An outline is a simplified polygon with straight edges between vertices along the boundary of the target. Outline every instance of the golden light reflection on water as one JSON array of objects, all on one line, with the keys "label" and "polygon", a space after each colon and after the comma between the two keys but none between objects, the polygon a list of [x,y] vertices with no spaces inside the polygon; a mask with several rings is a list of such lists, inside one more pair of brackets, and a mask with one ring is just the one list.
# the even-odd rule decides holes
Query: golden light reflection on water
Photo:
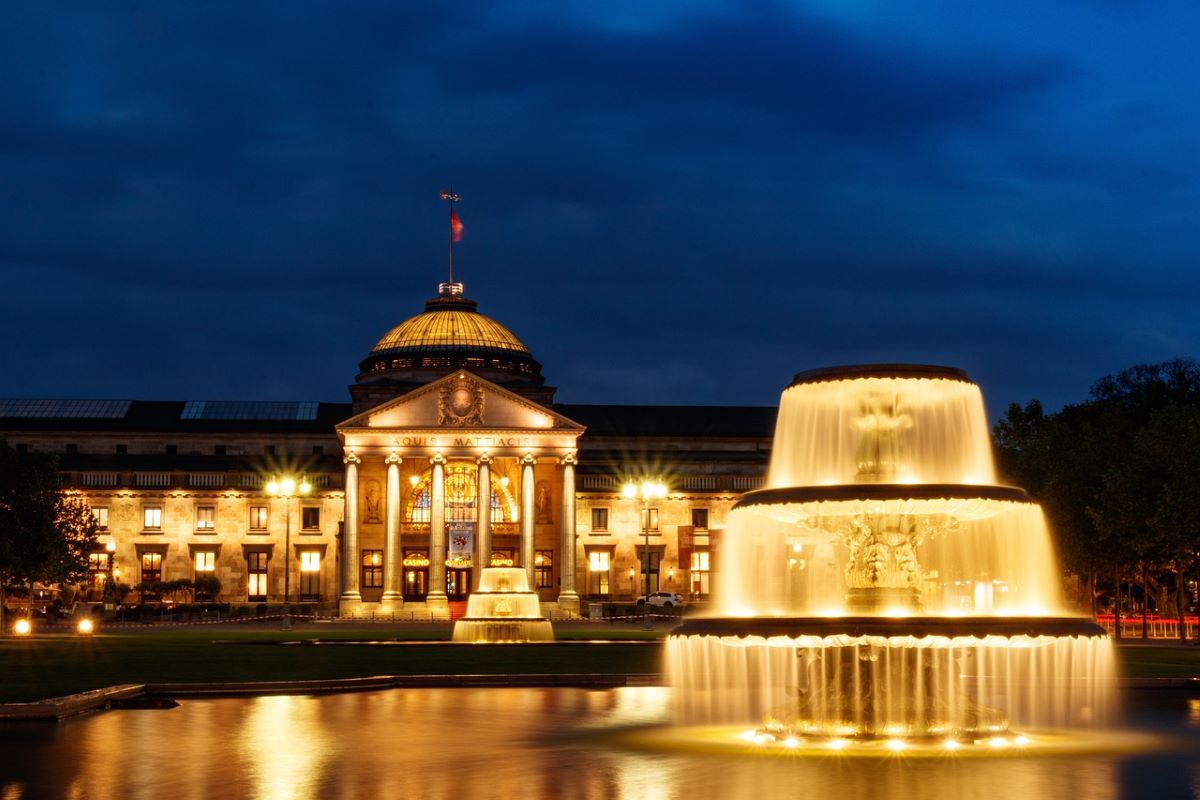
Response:
[{"label": "golden light reflection on water", "polygon": [[[427,798],[431,800],[571,798],[582,800],[647,800],[794,797],[801,786],[806,796],[856,799],[985,798],[1104,800],[1133,795],[1120,757],[1093,754],[1051,758],[913,758],[904,753],[872,761],[835,755],[762,758],[615,745],[593,726],[634,727],[653,735],[647,725],[662,721],[668,697],[660,687],[603,691],[572,689],[403,690],[323,696],[187,701],[178,709],[110,712],[71,720],[59,726],[0,727],[0,800],[73,797],[83,800],[159,800]],[[1157,788],[1160,797],[1189,795],[1197,759],[1190,757],[1173,769],[1155,769],[1155,779],[1179,783]],[[1195,706],[1177,711],[1181,726]]]}]

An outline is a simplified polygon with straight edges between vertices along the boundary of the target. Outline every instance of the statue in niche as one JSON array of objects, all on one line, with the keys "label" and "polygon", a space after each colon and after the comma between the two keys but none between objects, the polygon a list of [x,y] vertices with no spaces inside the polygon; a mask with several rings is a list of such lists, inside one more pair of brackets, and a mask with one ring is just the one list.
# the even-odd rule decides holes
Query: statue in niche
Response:
[{"label": "statue in niche", "polygon": [[364,506],[365,512],[363,521],[367,523],[378,523],[381,521],[380,514],[380,504],[381,490],[379,481],[375,479],[371,479],[366,481]]},{"label": "statue in niche", "polygon": [[536,483],[535,494],[535,500],[536,520],[540,523],[551,523],[551,514],[549,490],[548,484],[544,481],[540,481]]}]

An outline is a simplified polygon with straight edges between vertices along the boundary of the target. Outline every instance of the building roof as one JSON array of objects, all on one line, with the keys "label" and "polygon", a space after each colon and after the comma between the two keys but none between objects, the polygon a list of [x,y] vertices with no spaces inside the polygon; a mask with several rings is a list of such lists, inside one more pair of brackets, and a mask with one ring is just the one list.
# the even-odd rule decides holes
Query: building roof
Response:
[{"label": "building roof", "polygon": [[510,330],[498,322],[478,312],[476,303],[459,295],[441,295],[426,302],[425,311],[406,320],[393,328],[378,341],[371,351],[372,355],[453,351],[478,351],[483,353],[497,351],[529,355],[529,350]]}]

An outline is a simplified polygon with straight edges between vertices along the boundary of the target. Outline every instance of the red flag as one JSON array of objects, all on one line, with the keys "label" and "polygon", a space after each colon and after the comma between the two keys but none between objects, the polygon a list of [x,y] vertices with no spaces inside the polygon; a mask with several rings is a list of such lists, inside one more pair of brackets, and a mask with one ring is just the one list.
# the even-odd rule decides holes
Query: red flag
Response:
[{"label": "red flag", "polygon": [[461,241],[463,232],[463,224],[452,206],[451,211],[450,226],[452,241],[457,242]]}]

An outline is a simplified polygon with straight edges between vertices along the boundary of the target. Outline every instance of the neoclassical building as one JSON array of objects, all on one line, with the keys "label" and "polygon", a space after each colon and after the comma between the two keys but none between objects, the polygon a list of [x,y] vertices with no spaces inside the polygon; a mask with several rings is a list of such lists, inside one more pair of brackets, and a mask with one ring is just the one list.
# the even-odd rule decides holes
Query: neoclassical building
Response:
[{"label": "neoclassical building", "polygon": [[[0,435],[18,449],[56,453],[68,485],[92,506],[104,546],[91,556],[90,596],[97,598],[108,581],[137,586],[182,578],[217,577],[222,601],[238,604],[310,602],[341,616],[446,617],[476,588],[481,565],[523,566],[550,615],[576,615],[589,600],[634,600],[646,586],[703,601],[720,562],[719,542],[726,515],[739,495],[760,485],[767,465],[775,408],[556,404],[538,363],[519,338],[463,296],[461,284],[442,284],[423,310],[385,333],[359,364],[348,403],[299,402],[0,399]],[[670,493],[651,505],[621,496],[622,484],[648,478],[663,480]],[[267,491],[273,479],[289,475],[311,490],[286,496]]]}]

